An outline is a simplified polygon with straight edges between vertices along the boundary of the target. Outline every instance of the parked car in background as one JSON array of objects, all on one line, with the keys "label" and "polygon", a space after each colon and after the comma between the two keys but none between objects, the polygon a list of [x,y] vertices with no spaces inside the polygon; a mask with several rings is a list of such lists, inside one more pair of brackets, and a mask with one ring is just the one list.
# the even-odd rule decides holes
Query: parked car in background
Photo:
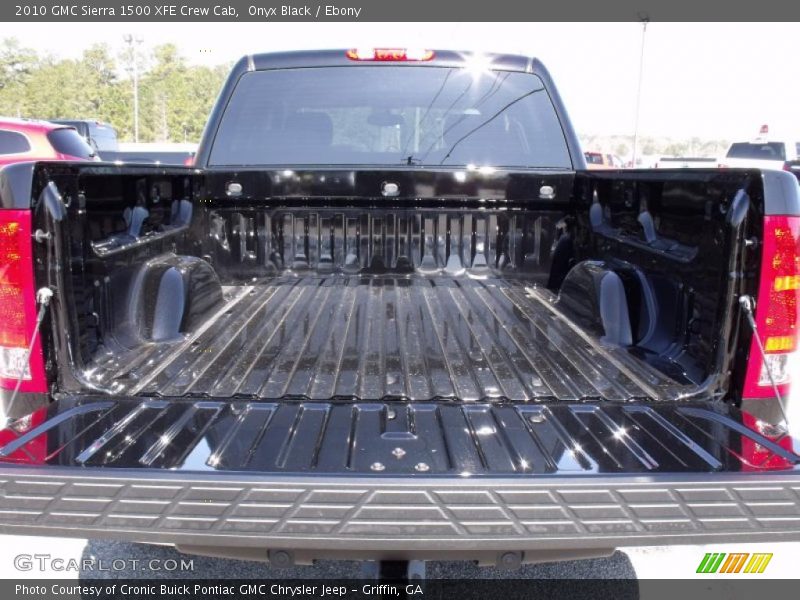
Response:
[{"label": "parked car in background", "polygon": [[585,151],[584,156],[588,169],[610,169],[614,167],[610,164],[606,155],[600,152],[594,151]]},{"label": "parked car in background", "polygon": [[0,405],[8,421],[0,436],[0,533],[104,538],[175,545],[183,552],[267,561],[281,567],[327,558],[392,561],[382,572],[410,560],[468,560],[504,566],[607,554],[616,546],[800,541],[800,464],[784,414],[800,343],[800,188],[789,173],[773,170],[617,170],[591,171],[551,77],[539,61],[526,56],[486,55],[486,72],[476,74],[474,56],[459,52],[354,49],[255,55],[237,61],[208,120],[193,166],[35,162],[0,169],[0,263],[9,265],[0,280]]},{"label": "parked car in background", "polygon": [[0,117],[0,166],[17,162],[43,160],[96,160],[96,154],[92,147],[79,135],[75,128],[43,121],[24,119]]},{"label": "parked car in background", "polygon": [[103,161],[144,164],[184,165],[191,166],[194,155],[197,149],[197,143],[164,143],[156,142],[154,143],[123,143],[119,145],[118,151],[101,153],[101,157]]},{"label": "parked car in background", "polygon": [[594,151],[585,151],[584,156],[588,169],[618,169],[625,168],[625,162],[618,156],[613,154]]},{"label": "parked car in background", "polygon": [[763,124],[757,137],[749,141],[739,141],[732,143],[726,154],[725,158],[718,165],[723,168],[752,168],[789,171],[800,176],[800,143],[795,140],[799,138],[790,138],[770,134],[768,126]]},{"label": "parked car in background", "polygon": [[143,164],[168,164],[191,166],[197,143],[173,143],[169,142],[125,143],[119,141],[116,130],[112,125],[95,120],[54,119],[50,122],[75,128],[94,150],[101,161]]},{"label": "parked car in background", "polygon": [[58,124],[74,127],[77,131],[101,157],[104,152],[116,152],[119,147],[117,133],[114,127],[109,124],[94,120],[83,120],[53,119],[51,122]]},{"label": "parked car in background", "polygon": [[661,157],[654,166],[654,168],[715,168],[719,162],[718,158],[710,157]]}]

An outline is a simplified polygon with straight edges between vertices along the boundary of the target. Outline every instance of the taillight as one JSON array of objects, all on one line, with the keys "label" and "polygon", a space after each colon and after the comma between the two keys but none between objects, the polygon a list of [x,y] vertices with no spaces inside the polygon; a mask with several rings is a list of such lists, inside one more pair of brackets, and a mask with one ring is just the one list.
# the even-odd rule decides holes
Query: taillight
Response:
[{"label": "taillight", "polygon": [[[47,432],[37,436],[24,445],[9,453],[0,455],[0,462],[20,463],[30,465],[45,464],[47,456],[48,446]],[[15,420],[4,429],[0,430],[0,448],[4,449],[24,435],[31,432],[47,420],[48,411],[47,407],[42,407],[27,415]]]},{"label": "taillight", "polygon": [[47,392],[41,345],[38,337],[34,340],[30,357],[28,351],[35,332],[37,315],[32,251],[31,212],[26,210],[0,210],[0,387],[14,390],[21,379],[19,390],[23,392]]},{"label": "taillight", "polygon": [[754,338],[751,344],[743,397],[754,398],[774,397],[773,380],[781,396],[785,398],[789,391],[793,357],[798,349],[798,308],[800,297],[800,216],[766,216],[764,220],[764,238],[759,289],[755,312],[756,328],[763,343],[765,356],[763,358]]},{"label": "taillight", "polygon": [[396,48],[370,48],[368,49],[351,49],[346,51],[346,57],[351,60],[358,61],[376,61],[393,62],[416,61],[428,61],[433,59],[435,54],[433,50],[423,50]]},{"label": "taillight", "polygon": [[[794,461],[778,454],[763,446],[748,436],[742,436],[741,453],[739,457],[741,462],[741,469],[745,471],[790,469],[794,467]],[[742,412],[742,423],[749,428],[759,433],[778,446],[789,453],[793,453],[793,439],[786,431],[761,421],[748,413]]]}]

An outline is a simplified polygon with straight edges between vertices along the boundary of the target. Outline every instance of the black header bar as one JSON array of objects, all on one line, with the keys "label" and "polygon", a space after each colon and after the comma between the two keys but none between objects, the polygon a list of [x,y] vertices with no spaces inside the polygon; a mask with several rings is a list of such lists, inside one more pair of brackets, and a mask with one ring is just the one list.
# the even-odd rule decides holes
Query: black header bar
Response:
[{"label": "black header bar", "polygon": [[288,22],[358,22],[456,22],[583,21],[606,22],[648,20],[661,22],[672,21],[800,21],[800,3],[783,0],[761,0],[757,2],[738,2],[727,0],[566,0],[554,1],[532,0],[493,0],[489,2],[474,2],[466,0],[310,0],[306,2],[294,0],[232,0],[216,3],[211,0],[151,1],[127,3],[123,0],[85,0],[74,2],[67,0],[15,0],[0,3],[0,21],[13,22],[106,22],[110,21],[125,22]]}]

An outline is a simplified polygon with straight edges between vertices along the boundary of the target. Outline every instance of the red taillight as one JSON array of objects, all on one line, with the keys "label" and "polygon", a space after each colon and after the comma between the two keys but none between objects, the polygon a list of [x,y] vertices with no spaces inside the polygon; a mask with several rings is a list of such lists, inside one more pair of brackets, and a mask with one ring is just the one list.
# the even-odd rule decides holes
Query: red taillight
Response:
[{"label": "red taillight", "polygon": [[356,61],[375,61],[392,62],[415,61],[428,61],[433,59],[435,54],[433,50],[421,50],[397,48],[370,48],[368,49],[351,49],[346,51],[346,55],[348,59]]},{"label": "red taillight", "polygon": [[47,387],[40,341],[37,336],[30,357],[27,357],[28,349],[35,330],[37,314],[35,299],[35,288],[32,251],[31,212],[26,210],[0,210],[0,388],[15,389],[20,377],[22,382],[19,388],[22,392],[47,392]]},{"label": "red taillight", "polygon": [[[48,446],[47,433],[43,433],[9,454],[0,456],[0,462],[7,462],[31,465],[40,465],[46,462]],[[5,429],[0,430],[0,449],[16,441],[19,437],[32,431],[47,420],[47,407],[43,407],[27,415],[16,420]]]},{"label": "red taillight", "polygon": [[[790,469],[794,467],[793,461],[772,451],[758,443],[753,439],[747,436],[742,436],[741,454],[740,458],[742,471],[773,470]],[[744,425],[764,436],[769,440],[788,452],[793,453],[793,440],[786,432],[778,430],[773,426],[762,422],[745,411],[742,415],[742,421]]]},{"label": "red taillight", "polygon": [[770,372],[781,396],[785,398],[789,391],[793,358],[798,349],[800,284],[800,216],[766,216],[764,220],[764,239],[759,290],[755,313],[756,326],[763,343],[766,357],[762,358],[755,339],[751,343],[748,365],[744,388],[744,397],[753,398],[775,397]]}]

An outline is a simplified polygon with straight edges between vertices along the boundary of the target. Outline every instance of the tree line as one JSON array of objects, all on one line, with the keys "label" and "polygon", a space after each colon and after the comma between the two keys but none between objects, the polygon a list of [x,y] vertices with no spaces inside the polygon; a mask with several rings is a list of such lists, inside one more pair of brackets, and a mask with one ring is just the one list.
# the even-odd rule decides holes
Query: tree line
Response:
[{"label": "tree line", "polygon": [[145,53],[128,48],[116,53],[106,44],[91,45],[78,59],[54,57],[20,45],[13,37],[0,41],[0,115],[5,116],[44,119],[91,119],[109,123],[117,130],[120,141],[133,141],[133,70],[138,69],[139,107],[139,142],[199,142],[209,112],[230,68],[228,64],[211,67],[190,65],[173,44],[160,45]]}]

